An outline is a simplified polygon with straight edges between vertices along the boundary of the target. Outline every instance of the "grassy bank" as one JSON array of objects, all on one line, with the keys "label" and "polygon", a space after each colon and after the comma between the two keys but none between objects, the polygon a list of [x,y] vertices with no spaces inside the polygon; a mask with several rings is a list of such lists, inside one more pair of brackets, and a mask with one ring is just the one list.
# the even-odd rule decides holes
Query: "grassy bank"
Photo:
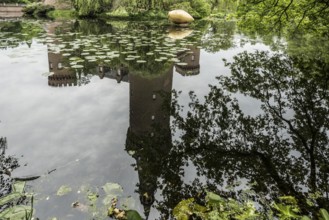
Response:
[{"label": "grassy bank", "polygon": [[48,17],[54,19],[58,20],[63,19],[72,19],[77,18],[77,14],[75,10],[71,9],[73,10],[61,10],[57,9],[53,11],[52,11],[47,14]]}]

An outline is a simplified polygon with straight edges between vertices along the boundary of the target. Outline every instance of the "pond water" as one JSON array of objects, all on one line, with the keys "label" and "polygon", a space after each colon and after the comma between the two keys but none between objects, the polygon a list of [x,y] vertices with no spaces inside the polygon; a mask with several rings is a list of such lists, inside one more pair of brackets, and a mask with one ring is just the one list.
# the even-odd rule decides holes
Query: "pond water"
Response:
[{"label": "pond water", "polygon": [[[119,202],[151,219],[161,218],[168,219],[171,211],[180,200],[195,196],[205,189],[238,198],[241,191],[249,190],[257,205],[265,205],[264,198],[270,200],[282,195],[291,195],[302,199],[317,194],[314,203],[323,208],[328,201],[328,65],[321,57],[307,66],[300,60],[290,58],[289,50],[294,56],[298,47],[287,47],[287,42],[273,38],[271,43],[265,43],[259,39],[249,37],[238,31],[234,22],[219,21],[207,22],[197,22],[189,28],[176,28],[165,22],[107,22],[83,21],[17,21],[0,23],[0,135],[7,140],[6,154],[17,158],[20,167],[11,171],[11,177],[41,176],[27,183],[27,191],[34,193],[34,215],[40,219],[104,219],[112,197],[106,193],[107,186],[120,185]],[[189,97],[190,90],[200,99],[200,104]],[[71,192],[61,194],[58,190],[64,186]],[[172,90],[183,92],[177,96],[171,94]],[[80,202],[78,207],[72,208],[73,202]],[[171,102],[177,108],[168,110]],[[177,114],[178,105],[185,105]],[[208,85],[218,85],[211,89]]]}]

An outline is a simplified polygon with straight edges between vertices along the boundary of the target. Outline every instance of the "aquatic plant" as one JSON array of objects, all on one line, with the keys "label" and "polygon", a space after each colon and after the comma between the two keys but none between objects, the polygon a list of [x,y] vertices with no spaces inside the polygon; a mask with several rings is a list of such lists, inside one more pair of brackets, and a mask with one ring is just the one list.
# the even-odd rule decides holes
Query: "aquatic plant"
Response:
[{"label": "aquatic plant", "polygon": [[15,157],[5,155],[5,151],[7,147],[7,143],[6,138],[1,137],[0,140],[0,184],[1,188],[0,193],[0,219],[7,220],[30,220],[33,215],[33,196],[29,195],[23,191],[26,183],[23,181],[18,181],[12,178],[11,175],[12,170],[19,167],[18,161]]}]

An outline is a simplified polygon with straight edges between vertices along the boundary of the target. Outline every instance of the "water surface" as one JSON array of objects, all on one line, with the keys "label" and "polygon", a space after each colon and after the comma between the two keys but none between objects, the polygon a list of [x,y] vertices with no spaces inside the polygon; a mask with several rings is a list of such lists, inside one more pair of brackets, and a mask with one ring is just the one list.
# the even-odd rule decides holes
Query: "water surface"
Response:
[{"label": "water surface", "polygon": [[[259,194],[275,198],[279,195],[290,194],[301,197],[305,193],[318,191],[323,197],[328,193],[327,180],[327,120],[326,115],[328,100],[326,87],[310,77],[303,80],[302,67],[293,64],[280,63],[270,56],[276,53],[259,40],[252,39],[238,32],[234,22],[199,22],[188,28],[175,28],[166,23],[76,21],[54,22],[17,21],[0,23],[0,64],[1,70],[0,91],[0,134],[8,140],[7,154],[18,157],[20,166],[12,172],[12,176],[42,175],[39,179],[28,182],[29,190],[35,193],[35,215],[41,219],[89,219],[93,215],[102,219],[106,208],[102,200],[106,196],[102,187],[107,183],[118,183],[123,189],[121,200],[129,199],[129,208],[135,209],[151,219],[162,217],[167,218],[170,211],[180,200],[197,195],[200,190],[207,188],[217,192],[238,192],[242,189],[250,188]],[[178,116],[165,108],[173,101],[185,106],[180,114],[185,116],[190,102],[189,91],[193,91],[201,100],[212,100],[203,109],[193,108],[189,110],[197,116],[183,124],[176,123]],[[218,123],[211,115],[217,103],[231,106],[231,102],[223,101],[225,95],[235,98],[241,112],[229,107],[230,114],[218,113],[223,121]],[[77,201],[89,205],[88,193],[100,194],[97,206],[89,207],[88,211],[72,208],[71,204]],[[301,111],[296,103],[302,102],[304,97],[319,111],[312,108]],[[63,196],[55,195],[62,185],[70,186],[73,191]],[[209,96],[209,85],[219,85],[217,92],[223,89],[225,93]],[[300,126],[307,114],[311,115],[310,130]],[[314,140],[313,158],[309,161],[308,142]],[[235,63],[237,71],[232,73],[224,60]],[[273,158],[269,170],[262,162],[262,158]],[[260,73],[255,76],[238,76],[241,69],[249,74]],[[290,129],[289,124],[283,125],[287,118],[299,132]],[[280,107],[284,118],[271,113]],[[171,95],[171,90],[183,91],[177,98]],[[316,179],[306,180],[313,175],[313,167],[317,170]],[[300,144],[299,135],[305,135],[305,145]],[[268,51],[271,53],[257,55],[257,51]],[[292,189],[281,188],[287,182]],[[251,57],[240,55],[245,51],[249,53]],[[197,131],[198,135],[192,132],[190,138],[185,137],[192,131]],[[322,101],[313,103],[319,95]],[[212,152],[215,146],[221,150]],[[240,121],[242,113],[246,118]],[[314,132],[321,136],[318,140]],[[233,57],[239,54],[240,60]],[[324,121],[319,122],[320,114]],[[309,162],[312,169],[307,170]],[[309,90],[308,85],[315,85]],[[295,67],[301,71],[294,72]]]}]

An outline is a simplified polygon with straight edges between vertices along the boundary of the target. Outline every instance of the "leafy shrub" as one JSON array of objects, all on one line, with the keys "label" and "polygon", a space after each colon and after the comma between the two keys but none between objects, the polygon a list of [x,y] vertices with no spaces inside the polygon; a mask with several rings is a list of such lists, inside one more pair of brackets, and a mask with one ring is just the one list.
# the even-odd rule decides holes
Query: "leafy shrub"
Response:
[{"label": "leafy shrub", "polygon": [[41,3],[33,3],[24,7],[22,11],[23,11],[25,15],[36,17],[47,17],[47,13],[54,10],[55,9],[54,6],[49,5],[45,5]]},{"label": "leafy shrub", "polygon": [[94,17],[103,12],[111,8],[112,2],[112,0],[73,0],[73,3],[74,7],[78,13],[79,16],[84,17]]},{"label": "leafy shrub", "polygon": [[201,16],[197,11],[193,9],[190,3],[191,2],[183,2],[175,4],[170,7],[171,10],[180,9],[185,11],[192,15],[195,18],[200,18]]},{"label": "leafy shrub", "polygon": [[210,15],[211,9],[210,5],[204,0],[193,0],[189,2],[186,1],[172,5],[170,8],[171,10],[176,9],[181,9],[186,11],[191,14],[194,18],[201,18]]},{"label": "leafy shrub", "polygon": [[196,10],[199,14],[201,17],[205,17],[209,15],[210,15],[211,11],[211,7],[209,3],[205,0],[192,0],[191,3],[192,8]]}]

